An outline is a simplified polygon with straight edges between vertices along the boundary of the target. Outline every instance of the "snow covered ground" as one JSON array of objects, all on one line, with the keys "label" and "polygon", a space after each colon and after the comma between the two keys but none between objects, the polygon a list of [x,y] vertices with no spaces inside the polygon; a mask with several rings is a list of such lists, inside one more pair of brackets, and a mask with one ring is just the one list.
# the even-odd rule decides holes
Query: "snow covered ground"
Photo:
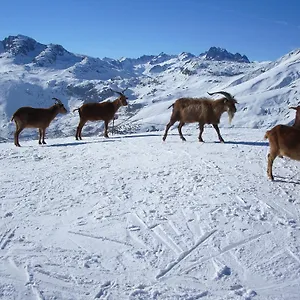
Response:
[{"label": "snow covered ground", "polygon": [[61,300],[78,299],[181,299],[196,299],[219,300],[225,299],[266,300],[300,300],[300,185],[299,162],[277,158],[274,164],[275,182],[270,182],[266,175],[266,158],[269,143],[263,141],[264,129],[220,128],[226,144],[217,143],[217,136],[212,128],[206,128],[203,137],[207,143],[201,144],[197,141],[198,133],[194,125],[183,127],[188,142],[181,142],[176,129],[171,132],[164,144],[161,139],[162,132],[121,136],[113,136],[109,139],[98,137],[87,137],[79,143],[72,138],[47,139],[48,145],[39,146],[36,140],[28,141],[20,140],[22,148],[16,148],[12,142],[0,144],[1,217],[0,226],[0,299],[10,300],[53,299]]}]

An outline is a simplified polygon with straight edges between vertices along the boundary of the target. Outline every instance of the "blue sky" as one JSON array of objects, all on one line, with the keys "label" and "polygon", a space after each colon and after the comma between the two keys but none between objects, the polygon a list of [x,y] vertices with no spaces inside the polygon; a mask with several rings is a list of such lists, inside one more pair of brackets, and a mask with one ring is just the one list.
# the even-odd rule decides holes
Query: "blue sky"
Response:
[{"label": "blue sky", "polygon": [[47,0],[1,0],[0,5],[1,10],[0,25],[0,41],[10,35],[22,34],[29,36],[42,43],[47,44],[51,43],[60,44],[69,51],[101,58],[105,57],[118,58],[125,56],[135,58],[145,54],[158,54],[162,52],[170,54],[178,54],[184,51],[198,55],[213,46],[222,47],[233,53],[237,52],[247,55],[250,60],[274,60],[296,48],[300,48],[300,0],[294,0],[159,0]]}]

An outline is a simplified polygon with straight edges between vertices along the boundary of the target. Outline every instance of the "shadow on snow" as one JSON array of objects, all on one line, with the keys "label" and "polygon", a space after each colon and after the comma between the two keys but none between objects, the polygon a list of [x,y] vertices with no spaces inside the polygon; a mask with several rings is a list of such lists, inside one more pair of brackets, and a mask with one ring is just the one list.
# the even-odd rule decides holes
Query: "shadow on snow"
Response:
[{"label": "shadow on snow", "polygon": [[256,146],[267,146],[270,144],[267,142],[259,142],[243,141],[225,141],[225,144],[241,145]]}]

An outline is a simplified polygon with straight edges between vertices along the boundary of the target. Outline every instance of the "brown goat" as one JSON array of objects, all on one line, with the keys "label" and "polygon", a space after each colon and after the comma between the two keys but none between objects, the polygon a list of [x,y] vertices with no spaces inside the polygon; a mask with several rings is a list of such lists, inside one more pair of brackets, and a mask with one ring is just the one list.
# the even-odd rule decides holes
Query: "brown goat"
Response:
[{"label": "brown goat", "polygon": [[74,111],[78,110],[80,118],[76,133],[76,140],[82,139],[81,134],[83,127],[87,121],[96,121],[103,120],[105,127],[104,136],[108,138],[108,125],[110,121],[114,119],[115,114],[120,107],[128,105],[127,98],[124,93],[127,88],[121,92],[111,90],[120,96],[112,102],[90,103],[83,104],[81,107],[73,110]]},{"label": "brown goat", "polygon": [[50,124],[52,120],[56,117],[58,113],[64,114],[68,113],[61,101],[57,98],[53,98],[56,102],[54,105],[48,108],[42,108],[22,107],[17,110],[12,116],[11,121],[14,120],[16,125],[16,130],[14,136],[14,144],[18,147],[20,147],[19,140],[19,135],[24,128],[39,128],[39,144],[46,144],[45,139],[45,133],[46,129]]},{"label": "brown goat", "polygon": [[281,157],[285,156],[290,158],[294,160],[300,160],[300,106],[295,107],[289,107],[296,110],[296,117],[293,126],[281,125],[277,125],[270,130],[267,131],[263,139],[269,139],[270,150],[268,156],[267,175],[273,182],[274,178],[272,170],[273,166],[273,163],[277,156]]},{"label": "brown goat", "polygon": [[300,160],[300,130],[295,127],[288,126],[284,125],[278,125],[271,129],[272,130],[267,131],[264,138],[269,140],[270,150],[268,157],[267,176],[272,180],[274,180],[272,169],[274,160],[277,156],[281,157],[285,156],[290,158],[294,160]]},{"label": "brown goat", "polygon": [[220,94],[226,96],[217,100],[213,100],[205,98],[181,98],[175,101],[169,108],[173,106],[172,114],[169,122],[166,126],[165,132],[163,137],[163,141],[165,141],[167,136],[168,131],[173,124],[177,121],[179,121],[178,131],[181,139],[186,142],[186,140],[183,136],[181,129],[185,123],[199,123],[199,130],[200,128],[199,138],[198,138],[200,142],[204,142],[202,138],[202,134],[204,130],[204,124],[212,124],[216,131],[218,135],[220,142],[224,142],[219,129],[218,125],[222,114],[227,111],[229,116],[229,123],[235,115],[236,109],[235,104],[238,103],[231,94],[223,91],[219,91],[221,92],[208,93],[209,95]]}]

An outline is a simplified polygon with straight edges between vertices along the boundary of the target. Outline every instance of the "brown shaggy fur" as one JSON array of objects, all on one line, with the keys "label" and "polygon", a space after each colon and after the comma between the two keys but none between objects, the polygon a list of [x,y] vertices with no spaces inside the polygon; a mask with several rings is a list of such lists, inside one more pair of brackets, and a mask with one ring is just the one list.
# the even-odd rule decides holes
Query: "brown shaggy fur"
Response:
[{"label": "brown shaggy fur", "polygon": [[48,108],[42,108],[22,107],[17,110],[12,116],[11,121],[14,120],[16,125],[16,130],[14,136],[14,142],[17,147],[20,147],[19,140],[19,135],[24,128],[39,128],[39,144],[46,144],[45,139],[45,133],[46,129],[50,124],[52,120],[56,117],[58,113],[64,114],[68,113],[61,101],[56,98],[52,98],[56,100],[56,102],[54,105]]},{"label": "brown shaggy fur", "polygon": [[277,156],[281,157],[285,156],[290,158],[294,160],[300,160],[300,106],[296,107],[290,107],[296,110],[296,117],[293,126],[277,125],[270,130],[267,131],[263,139],[269,139],[270,150],[268,156],[267,176],[272,180],[274,180],[273,171],[272,172],[273,167],[273,163]]},{"label": "brown shaggy fur", "polygon": [[74,111],[78,110],[80,118],[76,133],[76,140],[82,140],[81,132],[83,127],[87,121],[96,121],[103,120],[105,125],[104,136],[108,138],[108,125],[110,121],[114,118],[115,114],[120,107],[128,105],[127,97],[123,94],[125,90],[121,92],[115,92],[120,95],[117,99],[112,102],[90,103],[83,104],[81,107],[73,110]]},{"label": "brown shaggy fur", "polygon": [[229,121],[231,121],[236,111],[235,105],[237,102],[229,93],[223,92],[216,92],[209,95],[220,93],[226,96],[225,97],[217,100],[213,100],[206,98],[181,98],[175,101],[169,108],[173,106],[173,111],[169,122],[166,126],[166,129],[163,137],[163,141],[165,141],[170,128],[175,122],[179,121],[178,131],[181,139],[185,142],[185,139],[182,134],[181,127],[186,123],[198,123],[200,131],[199,136],[199,141],[203,143],[202,135],[204,128],[204,124],[212,124],[216,131],[218,135],[220,142],[224,142],[219,129],[218,125],[222,114],[227,111],[229,115]]}]

